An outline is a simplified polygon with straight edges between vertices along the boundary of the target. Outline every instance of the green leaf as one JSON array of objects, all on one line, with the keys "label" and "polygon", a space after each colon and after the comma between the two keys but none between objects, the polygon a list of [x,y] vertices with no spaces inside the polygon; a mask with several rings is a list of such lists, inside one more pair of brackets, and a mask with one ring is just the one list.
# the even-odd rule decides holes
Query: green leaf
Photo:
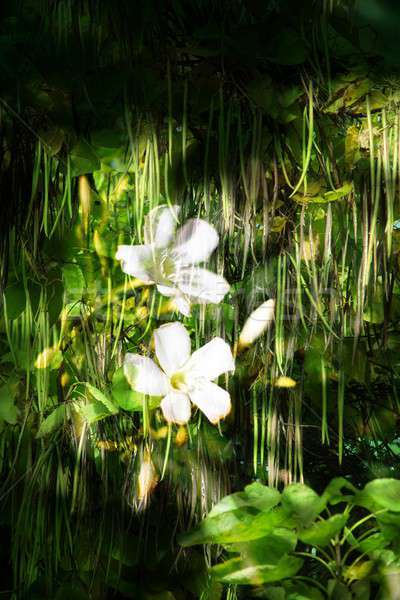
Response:
[{"label": "green leaf", "polygon": [[214,517],[207,517],[193,530],[179,537],[179,543],[186,547],[199,544],[212,543],[224,543],[247,540],[241,540],[241,532],[250,530],[254,519],[254,514],[244,509],[238,509],[221,513]]},{"label": "green leaf", "polygon": [[322,194],[321,191],[318,193],[313,195],[312,193],[298,193],[293,196],[293,200],[301,204],[325,204],[330,202],[339,200],[349,194],[353,189],[353,184],[349,182],[340,187],[335,190],[328,191]]},{"label": "green leaf", "polygon": [[243,560],[249,564],[276,564],[284,555],[294,551],[297,543],[297,537],[295,533],[288,529],[278,527],[266,536],[249,542],[236,544],[227,545],[226,547],[229,552],[238,552]]},{"label": "green leaf", "polygon": [[126,566],[132,567],[138,563],[138,548],[140,544],[139,538],[130,534],[126,534],[125,536],[119,536],[118,539],[112,549],[112,557],[120,563]]},{"label": "green leaf", "polygon": [[79,404],[79,411],[84,419],[90,424],[94,423],[110,416],[115,413],[110,413],[103,403],[99,401],[95,401],[89,404]]},{"label": "green leaf", "polygon": [[71,150],[70,156],[71,168],[71,175],[76,177],[88,173],[92,173],[100,168],[100,162],[97,155],[89,143],[84,140],[80,140]]},{"label": "green leaf", "polygon": [[388,511],[377,515],[377,521],[381,531],[384,536],[385,540],[391,541],[394,539],[400,541],[400,513]]},{"label": "green leaf", "polygon": [[330,579],[328,582],[328,596],[330,600],[352,600],[352,595],[348,587],[339,581],[335,579]]},{"label": "green leaf", "polygon": [[340,199],[352,192],[353,188],[353,183],[351,182],[346,182],[344,185],[334,190],[326,192],[324,195],[324,200],[327,202],[335,201]]},{"label": "green leaf", "polygon": [[353,484],[343,477],[337,477],[332,479],[323,492],[322,497],[325,501],[332,504],[336,504],[342,501],[346,501],[352,497],[350,496],[346,497],[341,493],[343,488],[351,491],[353,494],[357,492],[357,488]]},{"label": "green leaf", "polygon": [[8,286],[5,291],[4,295],[6,306],[8,319],[15,319],[25,310],[26,304],[26,296],[24,287],[19,284],[15,283]]},{"label": "green leaf", "polygon": [[273,586],[275,587],[270,587],[266,588],[264,595],[264,597],[268,600],[286,600],[287,598],[285,589],[282,587],[277,587]]},{"label": "green leaf", "polygon": [[245,87],[248,95],[255,103],[266,111],[271,116],[275,118],[278,116],[279,111],[279,107],[276,102],[276,90],[270,76],[265,76],[265,77],[254,79]]},{"label": "green leaf", "polygon": [[244,508],[224,512],[212,517],[208,516],[193,530],[180,536],[179,543],[184,546],[189,546],[208,543],[219,543],[223,544],[240,542],[244,542],[257,539],[269,534],[278,527],[295,527],[295,522],[289,518],[287,514],[282,508],[278,507],[266,512],[258,512],[251,508]]},{"label": "green leaf", "polygon": [[45,142],[46,148],[52,155],[56,155],[61,149],[64,142],[65,136],[64,132],[60,129],[56,127],[53,127],[47,130],[40,131],[40,138]]},{"label": "green leaf", "polygon": [[368,483],[365,487],[355,498],[355,502],[372,510],[374,510],[375,506],[388,509],[394,512],[400,512],[400,480],[389,478],[382,478],[380,479],[376,479]]},{"label": "green leaf", "polygon": [[291,581],[285,581],[283,584],[286,590],[287,596],[287,600],[325,600],[325,597],[316,586],[306,584],[296,579],[297,580]]},{"label": "green leaf", "polygon": [[352,591],[354,600],[370,600],[371,596],[370,589],[371,585],[368,580],[363,580],[357,581],[350,587]]},{"label": "green leaf", "polygon": [[281,105],[285,108],[287,108],[297,101],[300,96],[304,93],[302,89],[298,86],[290,86],[283,88],[279,95],[279,101]]},{"label": "green leaf", "polygon": [[279,560],[277,564],[250,565],[240,558],[235,558],[213,567],[210,570],[211,575],[219,581],[232,584],[259,585],[266,583],[277,582],[296,575],[303,565],[303,560],[299,558],[291,556],[284,556]]},{"label": "green leaf", "polygon": [[48,275],[48,280],[46,284],[47,302],[50,324],[54,324],[57,320],[63,307],[64,287],[61,278],[61,270],[53,269]]},{"label": "green leaf", "polygon": [[382,549],[386,547],[390,542],[383,533],[379,532],[370,535],[357,544],[357,548],[359,548],[362,553],[366,553],[368,554],[376,550]]},{"label": "green leaf", "polygon": [[348,515],[344,514],[337,514],[323,521],[317,521],[311,525],[308,529],[300,531],[298,534],[299,539],[305,543],[312,545],[327,546],[334,537],[342,530],[348,519]]},{"label": "green leaf", "polygon": [[282,494],[282,505],[285,510],[296,522],[301,527],[307,527],[318,515],[322,511],[326,504],[324,499],[319,497],[312,489],[305,485],[301,484],[293,484],[286,487]]},{"label": "green leaf", "polygon": [[244,492],[238,492],[225,497],[209,512],[209,517],[213,517],[224,512],[234,510],[245,507],[252,507],[261,510],[268,510],[277,505],[280,499],[280,493],[275,489],[263,485],[257,482],[255,482],[247,486],[246,485]]},{"label": "green leaf", "polygon": [[64,284],[65,291],[66,295],[66,303],[72,303],[77,302],[81,300],[85,286],[85,281],[81,268],[76,264],[65,264],[62,269],[62,273]]},{"label": "green leaf", "polygon": [[107,410],[109,414],[116,414],[118,411],[118,409],[105,394],[92,385],[88,383],[85,384],[87,390],[98,402],[102,403]]},{"label": "green leaf", "polygon": [[114,259],[116,254],[117,246],[117,237],[115,232],[111,231],[104,227],[95,229],[93,236],[93,241],[94,247],[98,256],[103,257],[108,257]]},{"label": "green leaf", "polygon": [[375,564],[373,560],[364,560],[358,562],[356,561],[352,564],[345,568],[343,573],[345,580],[349,581],[360,580],[365,580],[371,573],[373,569]]},{"label": "green leaf", "polygon": [[13,426],[17,422],[18,412],[17,408],[14,403],[14,399],[15,395],[13,387],[10,383],[8,383],[0,387],[0,419],[2,419]]},{"label": "green leaf", "polygon": [[331,113],[335,113],[354,104],[361,98],[365,97],[371,87],[371,81],[365,78],[360,80],[352,82],[348,85],[341,85],[339,89],[339,95],[324,108],[324,112]]},{"label": "green leaf", "polygon": [[66,404],[61,404],[54,409],[42,422],[36,435],[37,438],[41,438],[51,433],[63,425],[66,413]]}]

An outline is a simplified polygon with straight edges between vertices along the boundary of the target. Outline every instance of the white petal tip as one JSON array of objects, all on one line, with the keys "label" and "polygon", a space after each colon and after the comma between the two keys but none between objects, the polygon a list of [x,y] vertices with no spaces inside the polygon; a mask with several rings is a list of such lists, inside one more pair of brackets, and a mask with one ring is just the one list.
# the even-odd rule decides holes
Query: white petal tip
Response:
[{"label": "white petal tip", "polygon": [[246,321],[242,329],[238,342],[238,347],[243,349],[249,346],[268,329],[269,329],[274,320],[275,306],[275,299],[269,299],[252,312]]}]

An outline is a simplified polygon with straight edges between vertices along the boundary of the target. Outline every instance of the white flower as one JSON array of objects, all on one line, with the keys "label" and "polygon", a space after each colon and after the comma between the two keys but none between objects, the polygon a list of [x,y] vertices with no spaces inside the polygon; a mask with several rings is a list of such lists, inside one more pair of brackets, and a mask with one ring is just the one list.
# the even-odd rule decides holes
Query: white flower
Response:
[{"label": "white flower", "polygon": [[121,267],[124,272],[141,280],[147,284],[156,284],[158,290],[162,295],[173,298],[179,311],[186,316],[190,315],[190,302],[202,304],[211,303],[219,303],[229,290],[229,285],[224,278],[196,265],[208,260],[218,244],[219,238],[215,229],[205,221],[200,219],[190,219],[176,233],[177,219],[180,207],[162,205],[151,210],[145,219],[144,232],[145,245],[120,245],[117,250],[116,259],[121,261]]},{"label": "white flower", "polygon": [[272,325],[274,319],[275,307],[275,299],[269,299],[252,312],[246,321],[241,332],[238,343],[238,349],[240,350],[249,346],[266,330]]},{"label": "white flower", "polygon": [[213,383],[220,375],[234,370],[234,360],[229,346],[221,337],[216,337],[192,354],[190,337],[185,327],[181,323],[173,322],[162,326],[154,331],[155,351],[160,367],[152,359],[135,354],[126,354],[124,364],[124,372],[132,388],[136,391],[152,396],[163,396],[161,408],[166,421],[181,424],[189,422],[191,412],[191,402],[201,410],[212,423],[216,423],[231,411],[230,393]]}]

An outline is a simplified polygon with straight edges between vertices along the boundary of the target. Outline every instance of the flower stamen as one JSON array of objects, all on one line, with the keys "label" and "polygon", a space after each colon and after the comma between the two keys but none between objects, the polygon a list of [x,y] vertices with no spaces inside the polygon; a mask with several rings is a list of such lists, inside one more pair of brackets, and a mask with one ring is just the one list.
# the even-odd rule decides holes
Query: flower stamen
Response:
[{"label": "flower stamen", "polygon": [[187,391],[187,385],[185,373],[181,372],[177,372],[172,375],[170,379],[170,383],[172,387],[173,388],[180,391]]}]

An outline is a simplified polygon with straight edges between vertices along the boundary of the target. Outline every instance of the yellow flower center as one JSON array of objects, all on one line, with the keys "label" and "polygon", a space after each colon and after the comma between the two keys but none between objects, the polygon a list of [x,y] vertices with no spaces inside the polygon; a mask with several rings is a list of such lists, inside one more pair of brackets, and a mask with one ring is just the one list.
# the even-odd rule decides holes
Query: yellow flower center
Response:
[{"label": "yellow flower center", "polygon": [[172,387],[177,390],[185,390],[187,389],[186,380],[185,374],[182,372],[178,372],[176,373],[175,373],[171,376],[170,381]]}]

